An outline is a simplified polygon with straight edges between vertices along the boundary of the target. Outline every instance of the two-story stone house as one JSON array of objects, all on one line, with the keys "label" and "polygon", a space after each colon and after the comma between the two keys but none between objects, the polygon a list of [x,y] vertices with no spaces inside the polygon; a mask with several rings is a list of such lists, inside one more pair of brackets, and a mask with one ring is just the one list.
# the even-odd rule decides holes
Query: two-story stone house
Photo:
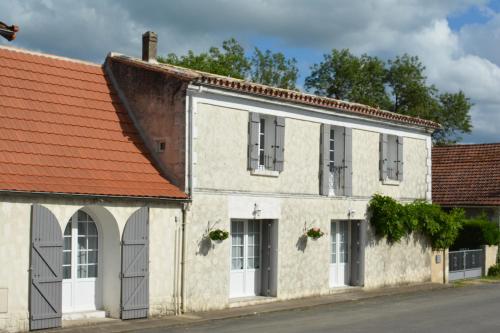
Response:
[{"label": "two-story stone house", "polygon": [[[391,246],[375,237],[367,220],[367,204],[374,193],[386,194],[403,201],[431,198],[431,133],[439,126],[435,123],[356,104],[251,83],[239,80],[156,63],[156,36],[149,33],[144,35],[143,60],[112,53],[107,57],[105,69],[130,115],[158,164],[176,185],[190,195],[191,201],[184,227],[183,278],[183,308],[189,311],[206,310],[242,304],[248,297],[252,301],[259,296],[283,299],[330,293],[340,287],[357,286],[373,287],[431,280],[432,250],[424,239],[411,238]],[[207,233],[216,227],[230,232],[230,238],[220,243],[207,241]],[[316,240],[304,236],[306,230],[315,227],[326,233]]]}]

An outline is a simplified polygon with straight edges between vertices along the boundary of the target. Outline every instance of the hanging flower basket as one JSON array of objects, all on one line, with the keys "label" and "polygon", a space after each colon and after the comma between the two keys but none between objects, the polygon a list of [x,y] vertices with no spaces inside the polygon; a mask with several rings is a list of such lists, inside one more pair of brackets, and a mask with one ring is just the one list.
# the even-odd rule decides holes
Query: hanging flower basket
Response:
[{"label": "hanging flower basket", "polygon": [[325,233],[321,231],[320,228],[314,227],[307,230],[306,235],[311,238],[313,239],[317,239],[323,236],[324,234]]},{"label": "hanging flower basket", "polygon": [[228,238],[229,234],[229,232],[224,230],[219,229],[215,229],[215,230],[210,231],[208,237],[213,241],[222,241]]}]

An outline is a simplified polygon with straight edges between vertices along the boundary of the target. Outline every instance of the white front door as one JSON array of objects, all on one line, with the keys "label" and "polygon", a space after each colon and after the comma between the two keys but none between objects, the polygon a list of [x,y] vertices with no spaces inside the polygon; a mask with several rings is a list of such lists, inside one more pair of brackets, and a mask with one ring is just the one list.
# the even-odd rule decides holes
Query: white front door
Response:
[{"label": "white front door", "polygon": [[62,303],[63,312],[86,311],[96,310],[100,306],[97,287],[98,275],[98,260],[99,238],[97,226],[91,217],[86,213],[80,210],[72,216],[65,229],[64,234],[63,265],[63,280]]},{"label": "white front door", "polygon": [[255,296],[260,294],[261,267],[261,222],[258,220],[232,220],[231,225],[231,259],[230,282],[230,297],[242,297]]},{"label": "white front door", "polygon": [[337,287],[349,285],[349,254],[350,224],[346,221],[331,221],[331,249],[330,272],[330,287]]}]

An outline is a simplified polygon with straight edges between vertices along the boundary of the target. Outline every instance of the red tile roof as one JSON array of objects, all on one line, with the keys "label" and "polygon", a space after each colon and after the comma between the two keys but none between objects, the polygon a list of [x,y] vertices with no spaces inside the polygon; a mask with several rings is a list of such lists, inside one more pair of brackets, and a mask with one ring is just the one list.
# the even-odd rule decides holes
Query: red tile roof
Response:
[{"label": "red tile roof", "polygon": [[440,128],[439,124],[432,121],[400,114],[383,110],[365,105],[324,97],[258,84],[242,80],[189,69],[181,67],[165,64],[146,62],[139,59],[112,53],[109,57],[113,60],[115,60],[142,67],[150,70],[161,71],[187,81],[204,85],[212,86],[228,90],[251,94],[265,97],[279,99],[288,102],[309,105],[337,111],[341,111],[376,119],[417,126],[434,130]]},{"label": "red tile roof", "polygon": [[9,48],[0,47],[0,191],[46,192],[91,195],[170,198],[186,198],[185,194],[162,176],[152,163],[135,127],[107,79],[102,66]]},{"label": "red tile roof", "polygon": [[492,144],[478,144],[435,147],[432,150],[432,190],[433,202],[447,206],[500,206],[500,143]]}]

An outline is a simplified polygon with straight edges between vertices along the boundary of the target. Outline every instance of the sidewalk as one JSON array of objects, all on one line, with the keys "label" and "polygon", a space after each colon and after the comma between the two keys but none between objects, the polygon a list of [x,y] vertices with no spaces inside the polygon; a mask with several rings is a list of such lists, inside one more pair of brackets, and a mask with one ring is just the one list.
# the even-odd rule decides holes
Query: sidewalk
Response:
[{"label": "sidewalk", "polygon": [[42,332],[60,333],[67,332],[85,333],[116,332],[124,332],[139,331],[152,328],[167,328],[224,319],[251,316],[264,313],[306,309],[308,308],[339,303],[355,301],[377,297],[426,291],[449,288],[453,287],[453,285],[426,283],[424,284],[416,284],[394,287],[388,287],[369,290],[365,290],[357,288],[350,289],[346,289],[324,296],[311,297],[284,301],[276,301],[263,304],[223,309],[214,311],[191,313],[179,316],[170,316],[159,318],[146,319],[122,321],[117,319],[103,319],[90,322],[78,321],[67,321],[63,322],[63,328],[47,330]]}]

